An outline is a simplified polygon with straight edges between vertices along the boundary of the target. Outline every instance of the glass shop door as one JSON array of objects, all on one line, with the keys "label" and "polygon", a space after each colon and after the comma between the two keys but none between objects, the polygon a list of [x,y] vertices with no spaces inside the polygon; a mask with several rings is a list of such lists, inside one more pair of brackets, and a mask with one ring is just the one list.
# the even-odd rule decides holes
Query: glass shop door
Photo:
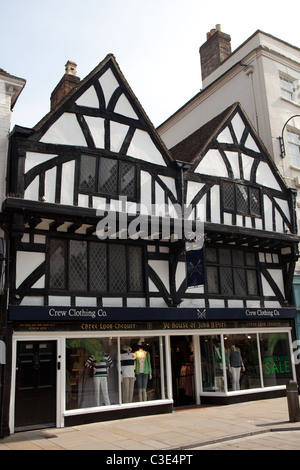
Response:
[{"label": "glass shop door", "polygon": [[192,336],[171,336],[171,353],[172,375],[172,383],[174,406],[177,407],[192,405],[196,403],[195,398],[195,389],[194,366],[194,357]]}]

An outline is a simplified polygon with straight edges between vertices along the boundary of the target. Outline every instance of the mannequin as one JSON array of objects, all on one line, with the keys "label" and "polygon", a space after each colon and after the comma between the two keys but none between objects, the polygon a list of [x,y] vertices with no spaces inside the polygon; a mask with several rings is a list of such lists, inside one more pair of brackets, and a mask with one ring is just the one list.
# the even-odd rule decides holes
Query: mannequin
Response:
[{"label": "mannequin", "polygon": [[228,349],[228,354],[230,369],[230,371],[232,375],[232,390],[240,390],[240,379],[241,367],[244,372],[245,369],[241,355],[240,349],[233,344],[229,350]]},{"label": "mannequin", "polygon": [[93,378],[94,388],[96,400],[96,406],[101,406],[100,397],[100,389],[102,391],[105,406],[110,405],[110,401],[108,391],[107,376],[108,378],[108,368],[113,368],[113,363],[111,357],[107,354],[99,350],[99,354],[101,358],[98,362],[95,358],[96,357],[92,356],[85,362],[85,367],[91,368],[93,371]]},{"label": "mannequin", "polygon": [[122,392],[122,403],[131,403],[133,400],[133,396],[135,377],[135,356],[132,352],[132,348],[128,345],[124,345],[121,351],[120,359],[121,367]]},{"label": "mannequin", "polygon": [[149,352],[145,351],[141,346],[138,351],[137,350],[135,354],[136,360],[136,375],[137,385],[139,392],[139,401],[147,401],[147,394],[146,392],[148,383],[148,379],[152,380],[152,375],[151,360]]}]

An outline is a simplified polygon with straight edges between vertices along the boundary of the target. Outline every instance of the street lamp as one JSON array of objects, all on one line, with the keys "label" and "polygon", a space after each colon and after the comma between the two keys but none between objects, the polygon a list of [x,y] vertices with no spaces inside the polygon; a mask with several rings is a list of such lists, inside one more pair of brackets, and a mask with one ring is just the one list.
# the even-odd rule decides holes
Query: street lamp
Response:
[{"label": "street lamp", "polygon": [[298,114],[296,115],[294,115],[287,120],[283,127],[281,136],[278,137],[280,145],[280,150],[281,156],[283,159],[286,155],[284,141],[284,136],[283,138],[285,128],[289,121],[294,118],[296,117],[300,117],[300,115]]}]

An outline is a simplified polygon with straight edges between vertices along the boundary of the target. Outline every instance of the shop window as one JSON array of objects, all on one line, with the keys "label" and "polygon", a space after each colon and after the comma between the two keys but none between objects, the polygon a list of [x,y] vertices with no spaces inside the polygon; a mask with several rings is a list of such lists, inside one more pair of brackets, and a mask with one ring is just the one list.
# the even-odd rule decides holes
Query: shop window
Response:
[{"label": "shop window", "polygon": [[201,362],[202,388],[204,392],[210,391],[215,392],[225,392],[225,382],[223,362],[223,357],[221,343],[221,339],[219,335],[211,335],[207,336],[200,336]]},{"label": "shop window", "polygon": [[227,361],[226,367],[227,373],[227,387],[228,391],[233,391],[257,388],[261,388],[261,383],[259,362],[259,358],[257,342],[257,335],[249,333],[247,334],[229,334],[224,337],[224,344]]},{"label": "shop window", "polygon": [[162,340],[158,337],[144,338],[121,338],[120,345],[118,338],[71,338],[66,340],[66,410],[94,407],[102,407],[119,404],[137,403],[165,398],[164,354]]},{"label": "shop window", "polygon": [[223,201],[224,210],[226,211],[239,213],[240,214],[252,216],[261,216],[261,200],[260,189],[253,187],[228,181],[223,183],[222,187]]},{"label": "shop window", "polygon": [[239,335],[224,335],[224,347],[223,349],[220,335],[209,335],[200,337],[201,362],[202,378],[202,386],[203,392],[215,392],[236,391],[261,387],[259,363],[256,334],[243,334]]},{"label": "shop window", "polygon": [[50,258],[49,285],[51,289],[91,292],[118,293],[141,293],[144,291],[143,273],[143,264],[142,248],[137,246],[128,246],[120,244],[108,244],[101,242],[92,242],[73,240],[51,239],[50,244]]},{"label": "shop window", "polygon": [[288,381],[293,379],[292,365],[290,353],[290,347],[288,334],[283,332],[273,333],[254,333],[250,332],[241,334],[208,335],[200,337],[202,388],[202,392],[234,392],[242,390],[259,389],[263,387],[268,387],[285,386]]},{"label": "shop window", "polygon": [[286,385],[287,381],[292,379],[292,365],[290,353],[288,333],[262,333],[259,335],[263,377],[263,382],[265,387],[269,387],[282,385]]},{"label": "shop window", "polygon": [[130,162],[126,162],[115,159],[86,155],[82,155],[80,159],[79,184],[79,190],[82,192],[115,196],[119,195],[126,196],[131,200],[136,198],[136,187],[137,183],[136,176],[136,170],[135,165]]},{"label": "shop window", "polygon": [[226,296],[247,297],[259,296],[257,276],[257,270],[255,266],[255,254],[250,252],[246,252],[242,250],[224,247],[217,248],[211,247],[206,247],[205,252],[207,289],[209,294],[218,294]]}]

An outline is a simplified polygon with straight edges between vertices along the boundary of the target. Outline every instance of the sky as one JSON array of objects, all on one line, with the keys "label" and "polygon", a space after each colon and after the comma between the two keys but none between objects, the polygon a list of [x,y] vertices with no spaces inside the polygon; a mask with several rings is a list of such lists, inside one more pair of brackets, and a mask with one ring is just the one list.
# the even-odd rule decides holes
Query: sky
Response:
[{"label": "sky", "polygon": [[50,94],[65,73],[65,65],[68,59],[77,63],[77,75],[83,80],[110,52],[114,55],[127,81],[153,124],[157,127],[198,92],[202,88],[200,65],[199,47],[206,41],[206,34],[219,23],[223,32],[231,35],[232,52],[259,29],[300,48],[299,21],[300,0],[290,0],[286,6],[279,0],[252,0],[248,2],[240,0],[184,0],[9,0],[0,0],[1,27],[0,32],[0,67],[12,75],[26,80],[26,85],[15,106],[12,117],[12,126],[17,125],[32,128],[50,109]]}]

